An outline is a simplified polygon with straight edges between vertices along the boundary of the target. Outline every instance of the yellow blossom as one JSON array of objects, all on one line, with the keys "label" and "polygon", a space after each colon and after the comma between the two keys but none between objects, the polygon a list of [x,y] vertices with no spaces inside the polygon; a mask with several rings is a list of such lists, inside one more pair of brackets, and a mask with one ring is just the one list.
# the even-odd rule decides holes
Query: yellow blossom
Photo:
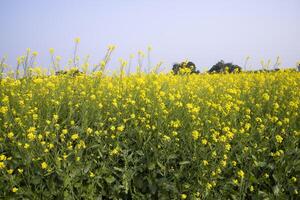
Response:
[{"label": "yellow blossom", "polygon": [[187,197],[187,195],[185,194],[181,194],[181,199],[186,199]]},{"label": "yellow blossom", "polygon": [[89,128],[88,127],[86,131],[88,135],[92,133],[93,131],[93,129]]},{"label": "yellow blossom", "polygon": [[254,187],[251,185],[249,189],[252,193],[254,191]]},{"label": "yellow blossom", "polygon": [[239,170],[238,173],[238,175],[240,178],[244,178],[244,172],[241,170]]},{"label": "yellow blossom", "polygon": [[197,140],[198,139],[200,134],[199,133],[197,130],[195,130],[192,132],[192,136],[194,140]]},{"label": "yellow blossom", "polygon": [[35,134],[34,134],[31,132],[27,134],[27,138],[31,141],[33,141],[35,138],[36,137]]},{"label": "yellow blossom", "polygon": [[9,139],[13,139],[14,135],[14,133],[13,132],[9,132],[7,135],[7,136]]},{"label": "yellow blossom", "polygon": [[124,130],[125,126],[123,125],[121,125],[117,127],[117,130],[121,132]]},{"label": "yellow blossom", "polygon": [[232,165],[235,167],[237,164],[237,162],[236,161],[232,161]]},{"label": "yellow blossom", "polygon": [[77,36],[74,40],[75,43],[79,43],[80,42],[80,38],[78,37]]},{"label": "yellow blossom", "polygon": [[207,182],[206,187],[209,191],[212,187],[212,184],[208,183]]},{"label": "yellow blossom", "polygon": [[0,169],[4,169],[6,166],[4,162],[2,161],[0,161]]},{"label": "yellow blossom", "polygon": [[239,183],[237,179],[234,179],[233,182],[235,185],[238,185]]},{"label": "yellow blossom", "polygon": [[48,164],[46,162],[42,162],[41,165],[42,170],[43,169],[47,169],[48,168]]},{"label": "yellow blossom", "polygon": [[77,140],[79,137],[80,136],[76,133],[75,135],[74,133],[71,137],[72,140]]},{"label": "yellow blossom", "polygon": [[25,143],[24,146],[25,149],[27,149],[31,146],[27,143]]},{"label": "yellow blossom", "polygon": [[201,142],[204,146],[205,145],[209,142],[205,139],[202,139]]},{"label": "yellow blossom", "polygon": [[292,182],[296,182],[297,180],[297,178],[295,177],[293,177],[291,178]]},{"label": "yellow blossom", "polygon": [[95,177],[95,174],[92,172],[91,171],[89,175],[91,178]]},{"label": "yellow blossom", "polygon": [[277,142],[280,143],[282,143],[283,139],[280,135],[276,135],[275,137]]},{"label": "yellow blossom", "polygon": [[0,157],[0,161],[6,160],[8,158],[3,154],[1,154]]}]

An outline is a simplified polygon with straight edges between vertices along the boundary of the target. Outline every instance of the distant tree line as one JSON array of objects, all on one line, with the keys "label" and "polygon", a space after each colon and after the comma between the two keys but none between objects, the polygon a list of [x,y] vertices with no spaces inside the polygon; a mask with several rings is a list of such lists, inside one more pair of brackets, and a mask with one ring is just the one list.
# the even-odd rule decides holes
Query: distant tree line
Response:
[{"label": "distant tree line", "polygon": [[[239,66],[232,63],[226,63],[225,61],[221,60],[220,60],[207,71],[207,73],[237,73],[242,72],[242,67]],[[183,74],[187,73],[192,74],[199,74],[200,72],[201,71],[197,70],[196,66],[193,62],[189,61],[185,61],[180,63],[175,63],[172,68],[173,74],[176,75],[183,73]],[[60,70],[55,73],[57,75],[66,75],[73,76],[73,77],[83,73],[77,69],[72,69],[74,70]],[[278,68],[274,68],[276,69],[267,69],[251,70],[247,70],[247,72],[257,73],[262,72],[275,72],[281,70]],[[300,62],[297,67],[298,68],[293,70],[298,70],[300,73]]]},{"label": "distant tree line", "polygon": [[[233,63],[226,63],[222,60],[221,60],[210,68],[208,71],[208,73],[223,73],[227,72],[230,73],[237,72],[241,72],[242,70],[242,68],[240,66],[232,64]],[[181,70],[182,71],[186,71],[186,69],[189,69],[190,73],[199,74],[200,72],[201,71],[197,70],[195,64],[192,62],[183,62],[179,63],[175,63],[173,66],[172,70],[175,75],[179,74]]]},{"label": "distant tree line", "polygon": [[[218,62],[210,68],[207,72],[210,73],[237,73],[242,72],[242,67],[239,66],[232,63],[226,63],[225,61],[221,60]],[[181,70],[182,71],[185,73],[186,73],[188,68],[188,72],[194,74],[198,74],[201,72],[200,71],[196,69],[196,65],[192,62],[188,61],[190,62],[187,62],[175,63],[172,68],[172,70],[175,75],[180,74]],[[247,70],[247,72],[257,73],[262,72],[275,72],[281,70],[277,67],[273,69],[267,69],[251,70]],[[297,69],[300,73],[300,62],[297,67]],[[297,70],[295,69],[294,69],[295,71]]]}]

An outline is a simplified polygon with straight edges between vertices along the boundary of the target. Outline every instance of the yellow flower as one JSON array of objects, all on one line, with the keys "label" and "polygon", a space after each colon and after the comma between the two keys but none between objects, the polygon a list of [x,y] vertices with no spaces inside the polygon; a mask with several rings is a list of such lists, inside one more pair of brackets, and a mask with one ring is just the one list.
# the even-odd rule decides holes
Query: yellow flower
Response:
[{"label": "yellow flower", "polygon": [[116,128],[115,127],[115,126],[112,125],[110,128],[113,132]]},{"label": "yellow flower", "polygon": [[92,95],[90,96],[91,100],[95,100],[96,98],[96,96],[94,95]]},{"label": "yellow flower", "polygon": [[93,131],[93,129],[89,128],[87,128],[87,131],[86,131],[88,135],[92,133]]},{"label": "yellow flower", "polygon": [[7,136],[10,140],[11,139],[14,137],[14,133],[13,132],[9,132]]},{"label": "yellow flower", "polygon": [[267,173],[265,173],[264,176],[265,178],[269,178],[269,174]]},{"label": "yellow flower", "polygon": [[115,155],[119,153],[120,149],[121,148],[117,147],[113,149],[110,153],[110,155]]},{"label": "yellow flower", "polygon": [[108,49],[111,51],[115,49],[116,47],[117,46],[112,44],[108,46]]},{"label": "yellow flower", "polygon": [[72,140],[77,140],[79,137],[79,135],[77,134],[73,134],[71,137]]},{"label": "yellow flower", "polygon": [[226,167],[227,163],[226,160],[222,160],[221,163],[222,166],[225,167]]},{"label": "yellow flower", "polygon": [[77,36],[74,40],[74,42],[78,44],[80,42],[80,38],[78,37]]},{"label": "yellow flower", "polygon": [[31,127],[28,129],[28,133],[33,133],[37,130],[36,129],[35,127]]},{"label": "yellow flower", "polygon": [[21,175],[22,174],[24,170],[20,168],[19,167],[18,171]]},{"label": "yellow flower", "polygon": [[3,154],[1,154],[0,157],[0,161],[6,160],[8,158]]},{"label": "yellow flower", "polygon": [[56,121],[58,121],[59,116],[55,114],[53,116],[53,120]]},{"label": "yellow flower", "polygon": [[163,135],[163,140],[166,141],[170,141],[171,139],[169,136],[165,135]]},{"label": "yellow flower", "polygon": [[209,190],[212,188],[212,184],[208,183],[207,182],[206,188]]},{"label": "yellow flower", "polygon": [[40,135],[39,133],[38,138],[40,141],[43,139],[43,135],[41,134]]},{"label": "yellow flower", "polygon": [[205,145],[209,142],[205,139],[202,139],[201,142],[204,146]]},{"label": "yellow flower", "polygon": [[178,132],[174,131],[172,131],[172,136],[176,137],[178,134]]},{"label": "yellow flower", "polygon": [[41,165],[42,170],[43,169],[47,169],[48,165],[46,162],[42,162]]},{"label": "yellow flower", "polygon": [[101,66],[105,66],[106,64],[106,62],[102,60],[100,63]]},{"label": "yellow flower", "polygon": [[216,157],[217,155],[216,151],[213,151],[212,153],[212,157]]},{"label": "yellow flower", "polygon": [[196,130],[195,129],[192,133],[192,136],[194,140],[197,140],[199,137],[199,132]]},{"label": "yellow flower", "polygon": [[125,129],[125,126],[123,125],[119,126],[118,125],[117,130],[121,132]]},{"label": "yellow flower", "polygon": [[49,51],[51,55],[54,54],[54,48],[50,48]]},{"label": "yellow flower", "polygon": [[266,93],[265,92],[262,96],[265,101],[268,101],[270,98],[270,96]]},{"label": "yellow flower", "polygon": [[277,142],[280,143],[282,143],[283,139],[280,135],[276,135],[275,137]]},{"label": "yellow flower", "polygon": [[206,166],[209,164],[207,160],[203,160],[203,165]]},{"label": "yellow flower", "polygon": [[251,185],[249,189],[250,189],[250,192],[253,192],[254,191],[254,187]]},{"label": "yellow flower", "polygon": [[91,171],[89,175],[91,178],[95,177],[95,174],[92,172]]},{"label": "yellow flower", "polygon": [[241,170],[239,170],[238,173],[238,175],[240,178],[244,178],[244,172]]},{"label": "yellow flower", "polygon": [[187,197],[187,195],[185,194],[181,194],[181,199],[186,199]]},{"label": "yellow flower", "polygon": [[134,113],[129,116],[133,119],[136,117]]},{"label": "yellow flower", "polygon": [[292,182],[296,182],[297,180],[297,178],[296,177],[292,177],[291,180]]},{"label": "yellow flower", "polygon": [[278,103],[274,103],[273,105],[275,110],[279,108],[280,107]]},{"label": "yellow flower", "polygon": [[235,167],[237,164],[237,162],[236,161],[232,161],[232,165]]},{"label": "yellow flower", "polygon": [[31,132],[27,134],[27,138],[31,141],[33,141],[35,139],[35,135]]},{"label": "yellow flower", "polygon": [[7,169],[7,173],[11,175],[12,174],[14,170],[13,169],[9,169],[8,171]]},{"label": "yellow flower", "polygon": [[15,194],[18,190],[18,188],[14,187],[12,189],[13,194],[14,192]]},{"label": "yellow flower", "polygon": [[0,169],[3,169],[7,166],[4,164],[4,162],[1,161],[0,164]]},{"label": "yellow flower", "polygon": [[237,184],[239,183],[237,179],[234,179],[233,182],[235,185],[239,185]]}]

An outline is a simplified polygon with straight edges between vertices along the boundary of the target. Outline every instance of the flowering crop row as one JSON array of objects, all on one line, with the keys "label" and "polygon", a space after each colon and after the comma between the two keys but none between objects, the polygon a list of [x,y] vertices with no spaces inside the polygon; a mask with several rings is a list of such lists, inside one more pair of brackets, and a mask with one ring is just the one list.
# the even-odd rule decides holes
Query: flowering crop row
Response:
[{"label": "flowering crop row", "polygon": [[73,77],[66,75],[39,76],[20,79],[5,78],[0,80],[0,198],[49,199],[110,199],[250,199],[275,198],[284,199],[299,198],[300,158],[299,140],[300,136],[300,73],[284,71],[273,73],[252,73],[174,76],[170,74],[138,74],[127,76],[102,76],[100,72],[89,75],[79,74]]}]

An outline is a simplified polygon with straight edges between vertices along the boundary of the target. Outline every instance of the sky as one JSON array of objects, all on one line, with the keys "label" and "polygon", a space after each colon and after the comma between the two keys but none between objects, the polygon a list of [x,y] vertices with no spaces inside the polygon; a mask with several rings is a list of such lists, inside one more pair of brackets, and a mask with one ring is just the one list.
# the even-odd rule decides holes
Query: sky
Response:
[{"label": "sky", "polygon": [[[81,58],[90,54],[90,64],[96,64],[104,57],[108,44],[115,44],[117,48],[112,55],[112,59],[108,67],[113,71],[119,68],[119,58],[128,59],[131,54],[137,54],[138,50],[146,51],[148,46],[152,46],[150,57],[152,66],[162,60],[164,70],[170,70],[174,63],[186,60],[194,62],[199,70],[204,72],[221,59],[244,67],[245,57],[250,56],[246,69],[257,69],[261,67],[262,58],[266,63],[270,58],[273,64],[279,55],[281,59],[282,67],[294,67],[300,59],[300,0],[294,0],[168,0],[54,0],[49,1],[34,0],[0,0],[0,56],[8,55],[7,63],[15,67],[17,57],[24,54],[27,47],[38,52],[37,64],[46,68],[50,63],[49,48],[55,48],[55,54],[62,57],[61,65],[66,65],[68,59],[72,57],[74,49],[74,39],[79,36],[81,40],[78,47],[78,54]],[[137,65],[136,56],[133,62],[133,68]],[[144,59],[144,66],[147,66],[147,59]]]}]

